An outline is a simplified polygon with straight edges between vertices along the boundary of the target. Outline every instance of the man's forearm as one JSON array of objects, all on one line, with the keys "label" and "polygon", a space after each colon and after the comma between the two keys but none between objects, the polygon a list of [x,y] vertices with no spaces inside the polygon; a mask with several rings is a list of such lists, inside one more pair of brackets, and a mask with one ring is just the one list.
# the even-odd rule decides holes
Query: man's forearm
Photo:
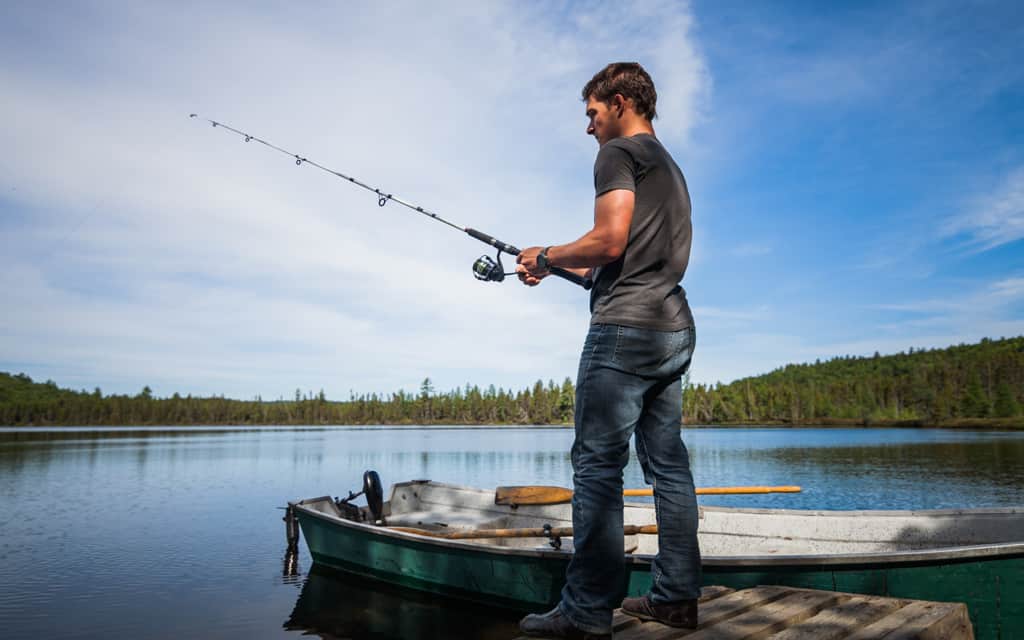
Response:
[{"label": "man's forearm", "polygon": [[596,230],[592,230],[574,242],[563,245],[552,246],[546,254],[550,265],[574,270],[582,275],[587,270],[605,265],[619,258],[625,248]]}]

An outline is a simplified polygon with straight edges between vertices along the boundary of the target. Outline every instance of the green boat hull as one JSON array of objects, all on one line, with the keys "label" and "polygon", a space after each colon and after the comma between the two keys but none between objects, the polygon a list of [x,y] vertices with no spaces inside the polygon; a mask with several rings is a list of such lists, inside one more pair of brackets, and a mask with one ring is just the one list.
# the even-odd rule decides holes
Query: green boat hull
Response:
[{"label": "green boat hull", "polygon": [[[569,554],[557,551],[504,549],[404,535],[364,525],[329,518],[300,506],[295,510],[303,535],[315,563],[404,587],[480,602],[489,605],[536,611],[549,608],[559,601]],[[703,583],[739,589],[768,584],[924,600],[966,602],[976,634],[980,640],[1007,640],[1024,637],[1024,545],[1008,545],[1008,553],[989,552],[978,555],[954,554],[950,557],[897,561],[862,562],[857,564],[785,561],[772,557],[760,564],[755,558],[705,558]],[[629,556],[626,591],[630,596],[646,593],[651,585],[649,556]]]},{"label": "green boat hull", "polygon": [[362,528],[340,526],[336,523],[298,510],[297,514],[301,528],[314,562],[359,575],[407,587],[515,609],[531,610],[558,602],[568,559],[518,554],[496,554],[485,548],[464,548],[438,545],[415,537],[387,537]]}]

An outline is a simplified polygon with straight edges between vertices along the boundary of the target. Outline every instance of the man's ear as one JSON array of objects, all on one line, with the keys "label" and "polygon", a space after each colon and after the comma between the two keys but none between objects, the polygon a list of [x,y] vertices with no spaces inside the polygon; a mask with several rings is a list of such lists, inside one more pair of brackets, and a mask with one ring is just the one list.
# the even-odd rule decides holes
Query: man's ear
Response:
[{"label": "man's ear", "polygon": [[627,105],[626,100],[622,94],[614,94],[611,100],[611,106],[616,112],[617,116],[621,118]]}]

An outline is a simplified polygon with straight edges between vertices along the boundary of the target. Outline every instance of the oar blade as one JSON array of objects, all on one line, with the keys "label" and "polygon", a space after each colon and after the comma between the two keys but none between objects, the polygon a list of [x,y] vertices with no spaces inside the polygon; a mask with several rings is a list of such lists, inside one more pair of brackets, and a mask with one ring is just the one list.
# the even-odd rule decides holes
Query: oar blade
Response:
[{"label": "oar blade", "polygon": [[524,505],[557,504],[570,502],[573,494],[571,489],[555,486],[505,486],[496,488],[495,497],[495,504],[502,505]]}]

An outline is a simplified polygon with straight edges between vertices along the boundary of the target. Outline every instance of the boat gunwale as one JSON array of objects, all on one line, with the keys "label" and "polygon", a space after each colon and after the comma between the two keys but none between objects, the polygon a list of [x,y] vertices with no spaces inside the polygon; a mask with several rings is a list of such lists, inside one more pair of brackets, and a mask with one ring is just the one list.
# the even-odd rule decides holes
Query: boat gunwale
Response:
[{"label": "boat gunwale", "polygon": [[[982,559],[1007,559],[1024,556],[1024,541],[904,551],[864,553],[828,554],[728,556],[702,556],[703,565],[722,568],[741,567],[789,566],[796,568],[806,566],[858,567],[878,565],[916,565],[949,562],[966,562]],[[503,555],[547,558],[567,561],[571,554],[569,550],[519,548],[483,545],[463,540],[451,540],[384,528],[377,525],[349,520],[311,508],[306,504],[331,499],[330,495],[296,502],[289,502],[289,506],[304,514],[336,525],[374,535],[434,547],[448,548],[491,555]],[[628,564],[649,565],[656,556],[650,554],[624,554]],[[784,510],[759,510],[771,513]]]},{"label": "boat gunwale", "polygon": [[[699,511],[748,514],[844,517],[882,516],[893,517],[984,515],[1009,515],[1020,514],[1024,519],[1024,506],[933,509],[902,509],[850,510],[770,508],[760,507],[734,507],[715,505],[699,505]],[[397,489],[418,485],[428,485],[434,487],[486,494],[490,494],[495,491],[472,486],[422,479],[397,482],[392,487],[392,496]],[[653,502],[645,502],[625,501],[625,506],[653,508]]]}]

